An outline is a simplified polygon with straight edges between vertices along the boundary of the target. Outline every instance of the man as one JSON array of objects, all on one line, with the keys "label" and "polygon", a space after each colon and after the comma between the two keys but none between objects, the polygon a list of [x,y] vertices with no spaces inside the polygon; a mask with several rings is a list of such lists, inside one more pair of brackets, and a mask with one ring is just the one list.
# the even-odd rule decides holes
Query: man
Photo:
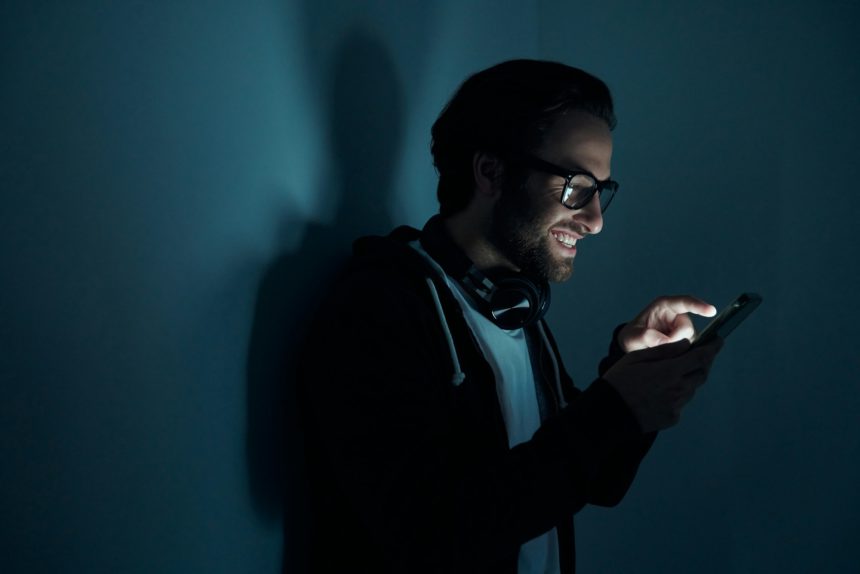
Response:
[{"label": "man", "polygon": [[600,232],[617,184],[610,179],[611,131],[615,122],[610,94],[603,82],[578,69],[551,62],[521,60],[502,63],[467,79],[432,126],[432,151],[439,176],[440,212],[420,231],[402,226],[389,236],[357,240],[351,261],[316,320],[305,349],[301,378],[305,404],[312,519],[311,568],[318,572],[574,572],[573,515],[586,504],[615,506],[625,494],[657,431],[676,423],[681,409],[704,379],[721,343],[690,349],[693,328],[688,313],[712,316],[716,309],[692,297],[661,297],[613,335],[608,356],[599,364],[599,377],[584,390],[573,387],[543,316],[549,302],[549,283],[569,279],[579,242]]}]

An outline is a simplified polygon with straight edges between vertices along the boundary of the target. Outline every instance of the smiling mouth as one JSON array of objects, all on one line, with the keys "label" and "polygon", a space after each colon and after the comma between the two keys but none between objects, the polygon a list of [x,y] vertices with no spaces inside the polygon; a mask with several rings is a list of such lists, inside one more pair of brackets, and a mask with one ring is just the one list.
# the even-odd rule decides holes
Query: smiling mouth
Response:
[{"label": "smiling mouth", "polygon": [[554,238],[560,243],[564,246],[568,248],[574,248],[577,241],[578,237],[563,232],[558,230],[554,230],[550,232]]}]

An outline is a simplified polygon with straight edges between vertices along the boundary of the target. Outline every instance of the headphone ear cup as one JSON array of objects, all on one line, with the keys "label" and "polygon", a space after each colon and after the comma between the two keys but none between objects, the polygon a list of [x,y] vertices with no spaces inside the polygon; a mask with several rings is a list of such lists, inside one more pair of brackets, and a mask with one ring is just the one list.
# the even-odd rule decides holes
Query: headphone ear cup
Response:
[{"label": "headphone ear cup", "polygon": [[550,298],[550,292],[549,285],[544,281],[536,281],[529,277],[519,273],[510,272],[502,274],[496,273],[491,280],[495,286],[488,301],[488,310],[487,315],[500,327],[507,330],[511,330],[524,327],[535,323],[541,319],[549,308]]}]

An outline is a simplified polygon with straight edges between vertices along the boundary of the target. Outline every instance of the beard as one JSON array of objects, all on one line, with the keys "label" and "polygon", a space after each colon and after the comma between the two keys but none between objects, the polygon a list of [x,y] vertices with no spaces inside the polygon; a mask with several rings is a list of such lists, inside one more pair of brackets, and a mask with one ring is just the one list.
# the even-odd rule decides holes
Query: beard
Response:
[{"label": "beard", "polygon": [[543,215],[539,203],[531,196],[525,182],[515,185],[504,185],[500,198],[495,206],[492,220],[490,226],[488,240],[497,250],[524,273],[533,277],[552,282],[563,282],[571,277],[573,270],[573,259],[555,257],[550,240],[554,241],[549,232],[549,223]]}]

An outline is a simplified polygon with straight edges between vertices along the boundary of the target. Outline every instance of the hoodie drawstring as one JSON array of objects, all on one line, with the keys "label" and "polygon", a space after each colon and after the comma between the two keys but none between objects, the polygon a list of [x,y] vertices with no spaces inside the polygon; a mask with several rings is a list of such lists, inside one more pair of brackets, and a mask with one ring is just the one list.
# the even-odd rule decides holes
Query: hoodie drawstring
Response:
[{"label": "hoodie drawstring", "polygon": [[463,383],[465,379],[465,375],[462,371],[451,332],[444,314],[437,290],[433,282],[430,278],[425,278],[431,292],[434,303],[442,325],[451,356],[455,371],[451,381],[454,386],[458,386]]}]

